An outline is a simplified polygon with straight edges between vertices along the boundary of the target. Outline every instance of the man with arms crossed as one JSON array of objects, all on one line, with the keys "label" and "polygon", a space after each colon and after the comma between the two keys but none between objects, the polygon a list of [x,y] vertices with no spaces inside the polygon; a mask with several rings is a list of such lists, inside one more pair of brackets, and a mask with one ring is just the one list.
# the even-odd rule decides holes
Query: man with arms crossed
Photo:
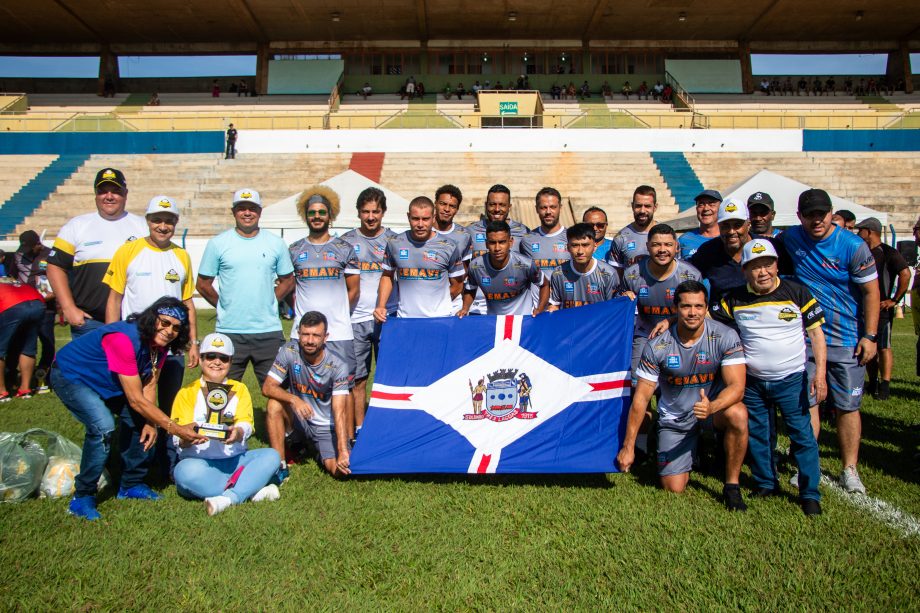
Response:
[{"label": "man with arms crossed", "polygon": [[618,271],[609,264],[594,259],[593,254],[595,245],[593,227],[584,223],[578,223],[566,230],[567,245],[571,259],[555,269],[549,279],[550,291],[549,305],[546,310],[551,312],[564,308],[571,308],[611,300],[617,293],[620,286],[620,277]]},{"label": "man with arms crossed", "polygon": [[[488,315],[539,315],[545,308],[549,294],[549,286],[544,274],[533,261],[521,254],[511,250],[512,244],[510,228],[506,222],[491,222],[486,226],[488,254],[475,258],[471,263],[463,294],[463,306],[457,314],[461,318],[467,315],[475,297],[477,290],[481,288],[485,296]],[[532,285],[538,288],[539,295],[535,306],[529,290]]]},{"label": "man with arms crossed", "polygon": [[[317,461],[331,475],[341,477],[350,474],[349,462],[350,450],[348,439],[344,429],[337,426],[346,420],[346,406],[349,395],[348,367],[326,349],[327,323],[325,316],[317,311],[308,311],[300,319],[297,328],[299,338],[290,340],[281,347],[262,388],[263,395],[269,399],[266,408],[266,421],[270,445],[284,458],[286,436],[296,430],[300,430],[315,449]],[[289,476],[287,467],[283,462],[277,478],[282,482]]]},{"label": "man with arms crossed", "polygon": [[387,304],[396,278],[399,288],[398,318],[420,317],[447,317],[451,315],[453,299],[462,291],[462,279],[466,274],[455,244],[451,241],[440,237],[433,231],[434,204],[428,197],[420,196],[410,202],[407,216],[411,229],[388,240],[378,290],[377,305],[374,311],[375,320],[384,324],[388,316]]},{"label": "man with arms crossed", "polygon": [[[775,408],[779,409],[791,442],[790,450],[799,470],[799,502],[804,513],[809,516],[821,514],[819,486],[820,476],[818,448],[809,417],[809,392],[820,400],[825,396],[826,347],[822,330],[823,310],[807,288],[795,282],[779,278],[777,251],[769,241],[758,237],[744,245],[742,264],[747,286],[733,289],[724,296],[716,316],[737,323],[745,355],[747,371],[744,399],[749,418],[749,449],[752,475],[756,484],[755,497],[774,496],[780,494],[775,455],[776,437]],[[806,345],[805,334],[809,340],[815,359],[817,374],[810,390],[805,368]]]},{"label": "man with arms crossed", "polygon": [[746,410],[742,402],[745,384],[745,358],[738,334],[730,328],[706,317],[708,308],[705,288],[699,281],[685,281],[676,288],[674,302],[677,312],[676,325],[647,344],[636,372],[638,382],[633,394],[626,431],[617,461],[621,470],[628,472],[635,459],[635,442],[656,384],[661,386],[661,398],[658,404],[658,470],[662,488],[677,493],[683,492],[688,484],[700,429],[711,417],[711,425],[724,433],[726,460],[723,500],[729,511],[746,511],[746,506],[740,493],[739,478],[747,447],[748,431]]}]

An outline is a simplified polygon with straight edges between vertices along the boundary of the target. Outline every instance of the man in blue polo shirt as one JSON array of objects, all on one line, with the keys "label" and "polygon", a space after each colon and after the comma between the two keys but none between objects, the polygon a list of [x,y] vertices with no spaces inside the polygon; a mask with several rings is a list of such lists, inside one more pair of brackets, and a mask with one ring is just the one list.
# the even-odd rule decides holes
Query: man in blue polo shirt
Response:
[{"label": "man in blue polo shirt", "polygon": [[695,197],[696,214],[699,224],[698,228],[689,231],[682,235],[679,240],[681,249],[680,254],[681,259],[688,260],[694,255],[699,247],[708,240],[719,236],[719,231],[717,223],[717,213],[722,201],[722,195],[716,190],[705,190]]}]

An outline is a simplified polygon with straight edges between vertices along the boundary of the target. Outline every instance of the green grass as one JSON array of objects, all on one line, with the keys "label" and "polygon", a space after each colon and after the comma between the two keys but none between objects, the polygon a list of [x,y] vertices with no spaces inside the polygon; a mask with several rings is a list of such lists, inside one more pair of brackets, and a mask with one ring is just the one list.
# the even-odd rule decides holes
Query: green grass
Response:
[{"label": "green grass", "polygon": [[[916,610],[920,538],[906,538],[824,488],[824,515],[808,521],[791,498],[750,501],[748,514],[728,514],[719,502],[720,481],[696,473],[685,496],[670,495],[656,488],[652,466],[644,465],[632,475],[529,477],[420,477],[332,480],[313,464],[296,465],[278,503],[246,504],[209,519],[200,503],[183,500],[168,486],[160,503],[102,500],[103,520],[92,524],[65,515],[65,500],[34,500],[0,507],[0,606],[3,610],[184,609],[243,611],[313,607],[318,609],[605,610],[698,610],[721,609],[770,610]],[[897,361],[892,400],[883,403],[865,399],[861,472],[870,493],[920,517],[920,475],[915,471],[917,431],[907,427],[920,423],[920,385],[913,375],[915,338],[908,322],[899,319],[895,335]],[[80,442],[83,430],[52,395],[0,405],[0,431],[20,431],[32,426],[47,427]],[[821,434],[822,467],[832,473],[839,471],[834,432],[828,425]],[[791,497],[790,467],[783,467],[784,492]],[[202,334],[213,326],[213,314],[202,314]],[[251,373],[245,381],[256,392]]]}]

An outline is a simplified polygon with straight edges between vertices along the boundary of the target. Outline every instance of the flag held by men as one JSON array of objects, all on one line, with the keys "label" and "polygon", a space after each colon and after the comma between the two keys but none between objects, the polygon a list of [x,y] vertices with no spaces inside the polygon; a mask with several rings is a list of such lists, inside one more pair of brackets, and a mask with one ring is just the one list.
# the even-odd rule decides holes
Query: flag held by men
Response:
[{"label": "flag held by men", "polygon": [[473,316],[464,318],[390,319],[383,327],[381,351],[366,419],[350,460],[354,474],[420,473],[616,473],[615,456],[620,447],[629,406],[630,384],[629,366],[635,304],[624,298],[538,316]]}]

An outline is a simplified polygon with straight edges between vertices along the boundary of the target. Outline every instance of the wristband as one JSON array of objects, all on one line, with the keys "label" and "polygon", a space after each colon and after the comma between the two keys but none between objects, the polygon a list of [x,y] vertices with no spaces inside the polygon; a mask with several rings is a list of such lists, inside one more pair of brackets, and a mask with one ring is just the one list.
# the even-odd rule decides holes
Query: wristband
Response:
[{"label": "wristband", "polygon": [[875,334],[863,334],[862,337],[870,341],[871,342],[877,342],[877,335]]}]

